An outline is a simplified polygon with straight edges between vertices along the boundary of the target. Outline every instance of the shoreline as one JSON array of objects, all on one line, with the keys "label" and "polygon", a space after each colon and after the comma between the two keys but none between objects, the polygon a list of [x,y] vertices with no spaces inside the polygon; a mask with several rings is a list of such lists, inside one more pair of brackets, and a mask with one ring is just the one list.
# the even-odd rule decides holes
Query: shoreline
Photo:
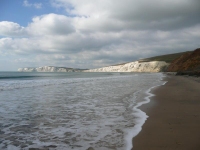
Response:
[{"label": "shoreline", "polygon": [[152,91],[155,89],[160,87],[161,86],[165,85],[168,82],[164,80],[166,77],[166,75],[162,73],[162,76],[159,80],[160,83],[151,87],[145,91],[145,93],[144,97],[142,97],[143,99],[144,100],[138,103],[133,107],[134,113],[134,115],[137,119],[134,126],[132,130],[131,131],[133,132],[128,132],[127,136],[126,137],[127,144],[126,149],[129,150],[133,147],[132,139],[134,138],[141,132],[142,128],[142,127],[145,123],[149,116],[148,116],[146,112],[141,109],[140,108],[144,106],[146,105],[144,104],[149,104],[151,101],[151,97],[154,97],[155,95]]},{"label": "shoreline", "polygon": [[196,150],[200,149],[200,136],[199,132],[200,122],[200,78],[179,76],[167,75],[163,80],[169,81],[163,86],[159,86],[159,88],[155,88],[150,92],[156,96],[150,97],[151,102],[141,106],[139,108],[149,116],[143,125],[141,132],[132,139],[133,145],[132,150],[158,150],[167,149],[174,150],[172,149],[181,150]]}]

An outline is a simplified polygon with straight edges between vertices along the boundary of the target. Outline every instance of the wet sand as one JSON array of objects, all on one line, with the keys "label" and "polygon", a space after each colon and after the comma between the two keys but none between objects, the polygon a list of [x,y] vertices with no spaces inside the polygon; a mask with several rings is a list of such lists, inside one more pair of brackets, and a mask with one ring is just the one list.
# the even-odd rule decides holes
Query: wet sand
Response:
[{"label": "wet sand", "polygon": [[143,126],[141,131],[133,140],[133,150],[200,150],[200,78],[179,76],[168,75],[165,80],[169,81],[165,85],[158,88],[152,92],[157,96],[152,97],[150,103],[140,107],[149,117]]}]

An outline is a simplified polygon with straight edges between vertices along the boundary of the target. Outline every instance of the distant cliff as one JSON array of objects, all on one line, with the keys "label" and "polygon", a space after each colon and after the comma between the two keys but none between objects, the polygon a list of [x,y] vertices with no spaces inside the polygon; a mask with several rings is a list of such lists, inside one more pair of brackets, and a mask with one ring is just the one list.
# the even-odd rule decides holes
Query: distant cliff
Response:
[{"label": "distant cliff", "polygon": [[104,67],[96,69],[87,70],[84,72],[162,72],[166,70],[169,64],[170,63],[167,63],[163,61],[157,61],[145,62],[141,62],[141,63],[137,61],[134,62],[126,63],[125,64],[112,66]]},{"label": "distant cliff", "polygon": [[35,67],[20,68],[17,70],[20,72],[80,72],[84,70],[82,69],[78,69],[70,68],[62,67],[48,66],[42,66],[44,67],[40,67],[34,68]]}]

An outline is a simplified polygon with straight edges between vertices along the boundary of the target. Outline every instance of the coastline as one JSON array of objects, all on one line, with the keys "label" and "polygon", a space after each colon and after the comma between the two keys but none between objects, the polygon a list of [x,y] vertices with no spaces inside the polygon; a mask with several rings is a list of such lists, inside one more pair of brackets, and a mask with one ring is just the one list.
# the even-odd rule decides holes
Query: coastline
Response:
[{"label": "coastline", "polygon": [[[140,108],[151,102],[151,97],[155,96],[156,95],[152,93],[153,90],[157,88],[166,84],[168,82],[163,80],[166,76],[163,74],[162,73],[162,77],[159,79],[160,83],[151,87],[145,91],[145,95],[139,98],[143,98],[144,100],[138,103],[133,107],[134,113],[133,113],[134,115],[137,119],[134,126],[132,130],[128,132],[127,133],[126,139],[127,143],[126,149],[129,150],[131,149],[133,145],[132,140],[132,138],[134,138],[141,132],[142,128],[142,127],[148,118],[149,116],[141,109]],[[136,92],[135,94],[137,94]]]},{"label": "coastline", "polygon": [[169,75],[168,75],[163,79],[168,81],[165,85],[158,88],[153,89],[152,93],[156,95],[152,97],[150,103],[143,105],[139,108],[146,113],[149,117],[144,124],[141,131],[137,136],[133,138],[133,150],[163,150],[167,149],[174,150],[172,149],[181,150],[196,150],[200,149],[200,136],[199,132],[200,122],[200,78]]}]

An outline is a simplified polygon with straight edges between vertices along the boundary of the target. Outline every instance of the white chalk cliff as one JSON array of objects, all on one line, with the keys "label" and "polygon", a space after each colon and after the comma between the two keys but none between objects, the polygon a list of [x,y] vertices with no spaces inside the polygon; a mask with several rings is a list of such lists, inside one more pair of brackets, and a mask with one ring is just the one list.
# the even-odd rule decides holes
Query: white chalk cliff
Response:
[{"label": "white chalk cliff", "polygon": [[83,71],[81,69],[77,69],[62,67],[47,66],[42,66],[44,67],[33,68],[35,67],[20,68],[17,70],[20,72],[79,72]]},{"label": "white chalk cliff", "polygon": [[167,63],[164,61],[156,61],[146,62],[142,62],[134,61],[136,62],[132,62],[121,65],[112,66],[104,67],[96,69],[86,70],[83,72],[162,72],[166,70],[166,69],[169,65],[169,63]]},{"label": "white chalk cliff", "polygon": [[105,67],[95,69],[85,70],[81,69],[77,69],[62,67],[46,66],[35,68],[34,67],[20,68],[17,70],[20,72],[83,72],[81,71],[86,72],[162,72],[166,70],[166,69],[169,65],[169,63],[167,63],[164,61],[156,61],[144,62],[134,61],[136,62],[132,62],[120,65],[117,65]]}]

